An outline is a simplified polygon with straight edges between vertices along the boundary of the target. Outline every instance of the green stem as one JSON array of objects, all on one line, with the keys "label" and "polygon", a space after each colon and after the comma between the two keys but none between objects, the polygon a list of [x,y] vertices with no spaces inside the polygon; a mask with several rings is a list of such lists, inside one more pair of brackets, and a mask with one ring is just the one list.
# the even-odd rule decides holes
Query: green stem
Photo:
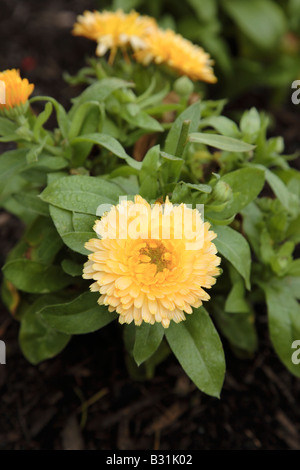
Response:
[{"label": "green stem", "polygon": [[187,143],[187,139],[189,131],[189,129],[191,121],[189,120],[185,120],[182,124],[181,130],[178,141],[175,153],[176,158],[177,157],[182,157],[186,143]]}]

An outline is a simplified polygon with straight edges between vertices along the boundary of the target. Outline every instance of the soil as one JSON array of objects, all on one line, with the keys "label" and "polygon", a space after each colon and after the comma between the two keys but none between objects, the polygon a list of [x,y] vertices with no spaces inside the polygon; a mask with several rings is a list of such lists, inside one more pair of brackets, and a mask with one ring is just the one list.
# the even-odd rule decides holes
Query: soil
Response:
[{"label": "soil", "polygon": [[[300,381],[288,373],[275,354],[268,338],[266,313],[263,309],[256,315],[259,338],[259,350],[253,358],[245,360],[237,359],[224,340],[227,370],[224,386],[220,400],[207,396],[199,391],[186,376],[174,357],[170,357],[158,367],[154,380],[141,382],[132,380],[127,373],[120,325],[114,323],[93,334],[74,337],[66,348],[58,357],[36,366],[30,365],[23,356],[18,345],[18,324],[1,305],[0,312],[0,338],[7,343],[7,365],[0,365],[0,449],[19,450],[93,449],[104,450],[194,450],[198,449],[217,450],[273,450],[300,449]],[[71,37],[70,30],[77,15],[86,9],[98,8],[96,1],[80,0],[56,0],[52,2],[1,0],[1,42],[0,69],[17,67],[36,85],[36,94],[52,95],[65,105],[76,90],[71,90],[62,79],[62,71],[73,73],[84,64],[85,56],[94,54],[94,43]],[[285,136],[287,150],[294,151],[299,147],[299,114],[288,103],[282,111],[274,113],[276,133]],[[17,241],[22,231],[22,226],[14,216],[2,211],[0,215],[0,261],[2,266],[7,253]]]}]

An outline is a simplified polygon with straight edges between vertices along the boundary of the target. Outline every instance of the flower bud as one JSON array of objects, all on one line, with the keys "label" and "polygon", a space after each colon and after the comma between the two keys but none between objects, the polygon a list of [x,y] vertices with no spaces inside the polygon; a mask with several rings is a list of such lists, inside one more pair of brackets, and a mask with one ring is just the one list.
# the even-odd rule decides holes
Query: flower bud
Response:
[{"label": "flower bud", "polygon": [[19,116],[25,113],[28,107],[28,98],[33,91],[34,85],[29,83],[27,79],[23,79],[21,78],[19,70],[14,69],[10,70],[6,70],[0,73],[0,82],[1,86],[0,91],[0,114],[13,119],[14,117]]},{"label": "flower bud", "polygon": [[186,76],[182,76],[175,81],[174,86],[174,90],[178,95],[183,96],[189,96],[194,90],[194,85],[192,81],[187,77]]},{"label": "flower bud", "polygon": [[226,202],[231,200],[232,196],[232,190],[229,184],[221,180],[216,183],[212,193],[213,199],[218,201],[221,202]]}]

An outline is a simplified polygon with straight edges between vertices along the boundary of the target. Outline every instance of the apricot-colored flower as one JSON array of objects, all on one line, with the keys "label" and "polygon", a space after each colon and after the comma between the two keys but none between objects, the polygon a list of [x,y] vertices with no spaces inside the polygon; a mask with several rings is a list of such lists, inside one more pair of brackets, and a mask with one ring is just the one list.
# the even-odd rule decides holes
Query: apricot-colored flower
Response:
[{"label": "apricot-colored flower", "polygon": [[185,319],[185,314],[191,314],[194,308],[201,306],[202,302],[211,298],[203,289],[209,289],[215,282],[214,276],[218,275],[220,259],[216,254],[217,250],[212,241],[217,235],[209,230],[210,225],[202,220],[199,211],[182,204],[175,206],[167,199],[164,205],[156,203],[152,207],[140,196],[135,196],[135,201],[123,201],[109,210],[95,224],[94,229],[100,238],[91,239],[85,246],[92,253],[84,266],[83,278],[95,280],[90,289],[94,292],[100,292],[99,304],[108,306],[109,311],[119,313],[119,323],[134,323],[139,326],[143,321],[152,324],[159,321],[166,329],[172,320],[177,323]]},{"label": "apricot-colored flower", "polygon": [[34,85],[29,83],[29,82],[26,78],[24,79],[21,78],[19,70],[11,69],[0,72],[0,111],[10,110],[26,103],[34,88]]},{"label": "apricot-colored flower", "polygon": [[152,61],[158,64],[165,64],[180,74],[185,75],[194,80],[200,80],[212,83],[215,83],[217,80],[213,72],[212,66],[213,62],[208,54],[200,47],[194,44],[173,31],[169,29],[167,30],[157,30],[154,34],[147,36],[146,47],[140,50],[136,51],[135,56],[136,60],[147,66]]},{"label": "apricot-colored flower", "polygon": [[126,15],[121,9],[115,12],[104,11],[100,13],[96,11],[92,12],[86,10],[83,15],[78,16],[77,21],[74,26],[73,30],[73,34],[79,36],[83,36],[98,42],[96,54],[102,56],[110,49],[111,53],[110,61],[112,61],[118,48],[125,49],[128,45],[134,50],[138,50],[145,47],[145,37],[158,27],[154,19],[146,16],[140,16],[137,12],[133,11]]}]

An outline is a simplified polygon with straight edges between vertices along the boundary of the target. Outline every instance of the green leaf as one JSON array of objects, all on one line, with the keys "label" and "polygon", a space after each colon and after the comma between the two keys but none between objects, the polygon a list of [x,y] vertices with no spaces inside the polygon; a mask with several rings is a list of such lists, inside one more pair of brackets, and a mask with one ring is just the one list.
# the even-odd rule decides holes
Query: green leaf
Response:
[{"label": "green leaf", "polygon": [[6,263],[3,268],[3,272],[6,278],[14,284],[16,288],[29,293],[48,293],[60,290],[68,285],[72,282],[71,278],[65,274],[59,266],[48,265],[43,263],[26,259],[19,259]]},{"label": "green leaf", "polygon": [[213,226],[213,231],[217,234],[217,238],[213,241],[221,255],[225,257],[241,275],[244,278],[247,289],[250,289],[251,254],[248,243],[244,237],[238,232],[227,226],[217,225],[219,226]]},{"label": "green leaf", "polygon": [[203,128],[210,126],[217,130],[219,133],[225,136],[238,138],[240,136],[240,132],[235,122],[224,116],[211,116],[200,121],[200,127]]},{"label": "green leaf", "polygon": [[263,214],[257,206],[255,202],[251,202],[241,213],[243,218],[243,231],[246,235],[253,250],[258,258],[260,258],[260,248],[261,230],[261,226],[263,223]]},{"label": "green leaf", "polygon": [[32,194],[21,191],[13,196],[16,201],[30,211],[40,215],[49,216],[49,210],[48,205],[39,198],[37,194]]},{"label": "green leaf", "polygon": [[232,152],[247,152],[251,151],[256,147],[240,140],[225,136],[215,134],[203,133],[191,133],[189,136],[189,141],[192,142],[199,143],[211,146],[225,151]]},{"label": "green leaf", "polygon": [[286,210],[295,218],[299,213],[299,198],[294,194],[292,194],[278,176],[270,170],[266,168],[265,173],[266,180],[271,187],[274,193],[280,201]]},{"label": "green leaf", "polygon": [[217,13],[217,5],[216,0],[203,0],[200,2],[197,0],[188,0],[188,2],[194,10],[196,14],[201,21],[207,22],[212,21]]},{"label": "green leaf", "polygon": [[39,313],[42,319],[51,327],[58,331],[68,334],[83,334],[93,332],[105,326],[117,318],[117,314],[113,312],[109,312],[106,306],[100,306],[97,302],[99,294],[87,291],[72,301],[67,303],[60,303],[53,305],[44,307]]},{"label": "green leaf", "polygon": [[111,93],[118,89],[132,87],[133,84],[125,81],[118,78],[110,78],[112,77],[99,80],[91,85],[82,92],[81,95],[73,99],[73,105],[68,115],[71,120],[73,119],[75,113],[80,105],[85,102],[90,101],[96,101],[100,103],[105,101]]},{"label": "green leaf", "polygon": [[149,200],[154,199],[157,197],[158,184],[157,177],[158,166],[160,151],[159,145],[153,147],[148,151],[143,160],[141,170],[139,174],[139,178],[140,184],[139,194],[143,197]]},{"label": "green leaf", "polygon": [[68,343],[70,339],[70,336],[54,330],[45,323],[38,313],[45,305],[50,305],[58,301],[56,297],[47,295],[39,298],[28,308],[22,318],[19,335],[20,347],[27,360],[33,364],[37,364],[40,362],[53,357],[62,351]]},{"label": "green leaf", "polygon": [[65,273],[73,277],[80,276],[82,275],[83,271],[83,265],[81,264],[79,264],[74,261],[70,259],[64,259],[61,264],[62,267]]},{"label": "green leaf", "polygon": [[62,134],[64,138],[67,138],[68,130],[70,123],[66,112],[63,106],[59,103],[54,98],[46,96],[38,96],[30,99],[30,103],[32,103],[38,101],[46,101],[50,103],[54,106],[56,113],[57,121]]},{"label": "green leaf", "polygon": [[253,353],[258,349],[258,339],[255,326],[254,315],[250,312],[237,315],[230,313],[226,313],[223,308],[216,308],[215,304],[214,314],[214,318],[220,331],[228,340],[234,351],[237,356],[243,358],[253,356]]},{"label": "green leaf", "polygon": [[162,132],[164,129],[158,121],[152,117],[147,114],[147,112],[143,111],[139,111],[138,113],[133,115],[132,115],[126,108],[121,110],[120,115],[123,119],[133,126],[139,128],[144,129],[150,132]]},{"label": "green leaf", "polygon": [[81,175],[75,175],[61,178],[53,182],[44,190],[40,196],[42,200],[60,208],[72,211],[85,213],[95,215],[99,206],[104,204],[113,205],[118,202],[118,196],[123,194],[120,188],[113,183],[98,177],[85,176]]},{"label": "green leaf", "polygon": [[178,142],[178,137],[181,131],[183,122],[187,120],[191,121],[189,131],[194,132],[198,130],[200,119],[200,102],[196,102],[189,107],[185,110],[177,117],[172,126],[167,136],[165,144],[164,152],[168,154],[175,155],[176,150]]},{"label": "green leaf", "polygon": [[141,364],[153,355],[159,346],[163,338],[164,334],[164,329],[162,325],[158,323],[153,324],[153,325],[143,322],[141,326],[136,327],[136,331],[135,340],[133,351],[133,356],[138,366]]},{"label": "green leaf", "polygon": [[98,119],[95,121],[99,123],[99,104],[97,101],[88,101],[83,103],[77,108],[77,109],[73,116],[68,135],[68,137],[71,141],[73,139],[80,134],[82,128],[85,120],[90,114],[93,110],[95,107],[98,111],[98,113],[96,113]]},{"label": "green leaf", "polygon": [[69,165],[68,161],[64,158],[59,156],[54,156],[50,155],[40,154],[38,160],[34,165],[33,167],[50,170],[52,171],[59,170],[65,168]]},{"label": "green leaf", "polygon": [[85,246],[84,248],[86,242],[87,242],[91,239],[96,237],[96,236],[95,232],[72,232],[68,233],[65,233],[62,238],[65,244],[74,251],[81,254],[86,255],[90,254],[90,251],[86,250]]},{"label": "green leaf", "polygon": [[141,166],[141,162],[138,162],[128,155],[127,154],[124,149],[118,141],[114,138],[109,135],[98,133],[93,133],[91,134],[83,135],[72,140],[71,143],[72,145],[80,142],[90,142],[101,146],[105,148],[111,152],[118,157],[125,160],[131,167],[139,170]]},{"label": "green leaf", "polygon": [[300,338],[300,307],[291,290],[279,280],[274,279],[271,283],[262,285],[263,290],[265,291],[268,310],[268,320],[271,340],[275,350],[283,363],[288,369],[292,373],[298,377],[300,377],[300,366],[292,363],[292,355],[293,351],[292,346],[293,341]]},{"label": "green leaf", "polygon": [[84,248],[84,245],[87,241],[96,236],[95,232],[75,232],[72,220],[72,212],[52,206],[50,206],[50,214],[57,230],[62,239],[66,245],[74,251],[84,255],[90,254],[90,252]]},{"label": "green leaf", "polygon": [[[110,178],[109,179],[111,180],[120,187],[123,192],[123,194],[130,195],[135,195],[140,194],[140,189],[137,176],[134,174],[128,173],[128,177],[118,176],[116,177],[112,175],[112,173],[117,174],[117,171],[115,171],[110,174]],[[135,171],[137,171],[127,166],[127,169]],[[125,167],[119,167],[118,170],[123,168]],[[119,173],[122,174],[122,171]]]},{"label": "green leaf", "polygon": [[241,278],[239,277],[235,278],[231,289],[226,300],[225,305],[225,312],[230,313],[241,313],[241,314],[249,312],[249,306],[245,299],[245,291],[244,284]]},{"label": "green leaf", "polygon": [[296,277],[300,276],[300,259],[298,259],[293,261],[292,261],[288,269],[288,275],[292,276],[296,276]]},{"label": "green leaf", "polygon": [[11,150],[3,153],[0,157],[0,181],[5,181],[12,176],[23,170],[27,167],[26,155],[29,149],[19,148],[21,149]]},{"label": "green leaf", "polygon": [[255,107],[251,108],[251,109],[244,112],[240,121],[240,128],[243,134],[250,137],[252,139],[251,140],[256,138],[260,130],[261,126],[261,121],[259,113]]},{"label": "green leaf", "polygon": [[17,130],[17,124],[9,119],[4,117],[1,117],[0,115],[0,135],[6,136],[9,135],[13,135]]},{"label": "green leaf", "polygon": [[23,238],[26,242],[26,248],[22,255],[29,259],[49,265],[52,264],[57,254],[62,246],[62,242],[54,226],[49,219],[41,216],[38,216],[33,222],[26,231]]},{"label": "green leaf", "polygon": [[257,197],[263,188],[265,180],[265,175],[263,171],[256,168],[252,168],[243,168],[226,174],[220,179],[231,187],[233,194],[232,200],[228,202],[228,203],[224,209],[220,214],[214,214],[213,218],[220,218],[225,219],[230,217],[241,211],[245,207]]},{"label": "green leaf", "polygon": [[172,155],[170,155],[164,152],[161,152],[162,162],[162,164],[160,170],[164,180],[166,184],[171,183],[175,183],[178,181],[182,167],[185,161],[181,158],[176,157]]},{"label": "green leaf", "polygon": [[170,326],[165,331],[166,338],[174,354],[185,371],[198,388],[204,392],[215,397],[219,397],[224,378],[225,368],[225,360],[221,341],[217,332],[208,314],[205,309],[202,307],[193,311],[193,314],[187,316],[186,320],[177,324],[171,322]]},{"label": "green leaf", "polygon": [[276,3],[270,0],[251,0],[251,2],[238,0],[223,0],[222,5],[225,9],[227,13],[236,23],[244,34],[256,44],[259,48],[266,49],[270,49],[276,46],[276,44],[282,36],[286,29],[286,23],[283,11]]},{"label": "green leaf", "polygon": [[58,208],[54,206],[50,206],[49,209],[53,222],[59,234],[62,236],[66,233],[73,232],[74,230],[73,224],[72,221],[72,212]]},{"label": "green leaf", "polygon": [[39,139],[41,129],[43,125],[49,118],[52,112],[53,108],[53,106],[51,102],[47,102],[44,109],[37,117],[34,124],[33,131],[34,139],[37,140]]},{"label": "green leaf", "polygon": [[74,212],[72,218],[74,229],[77,232],[92,232],[96,220],[95,216],[90,216],[92,215],[78,213]]}]

